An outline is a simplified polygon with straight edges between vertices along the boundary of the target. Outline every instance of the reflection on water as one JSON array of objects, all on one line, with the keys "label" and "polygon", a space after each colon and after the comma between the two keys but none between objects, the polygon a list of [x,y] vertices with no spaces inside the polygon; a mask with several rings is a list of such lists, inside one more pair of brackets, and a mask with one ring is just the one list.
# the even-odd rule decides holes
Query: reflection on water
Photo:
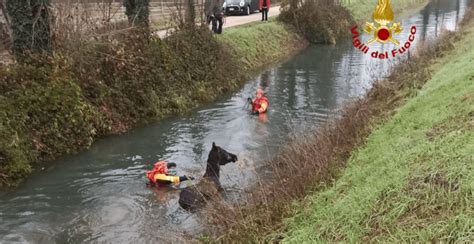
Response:
[{"label": "reflection on water", "polygon": [[[177,163],[180,173],[199,177],[203,174],[208,153],[213,141],[227,150],[238,155],[241,162],[223,167],[221,181],[227,192],[235,197],[256,182],[259,162],[272,156],[280,145],[284,145],[288,133],[324,122],[330,114],[342,104],[352,98],[362,95],[371,85],[372,77],[384,77],[390,66],[390,62],[375,60],[353,48],[348,41],[334,46],[313,46],[286,62],[269,69],[247,83],[239,92],[179,118],[165,120],[157,124],[131,131],[125,135],[108,137],[95,143],[91,149],[83,153],[58,160],[43,172],[33,174],[27,182],[18,189],[0,195],[0,242],[37,242],[41,243],[68,242],[119,242],[182,241],[200,232],[200,218],[186,212],[178,207],[178,190],[146,188],[144,171],[160,158]],[[417,41],[427,40],[437,35],[444,29],[454,30],[465,11],[467,0],[437,0],[429,4],[420,14],[402,21],[405,30],[397,39],[406,40],[409,27],[414,24],[418,27]],[[263,87],[270,100],[269,114],[259,117],[250,116],[246,108],[246,98],[253,95],[257,87]],[[377,46],[373,49],[391,51],[392,45]]]}]

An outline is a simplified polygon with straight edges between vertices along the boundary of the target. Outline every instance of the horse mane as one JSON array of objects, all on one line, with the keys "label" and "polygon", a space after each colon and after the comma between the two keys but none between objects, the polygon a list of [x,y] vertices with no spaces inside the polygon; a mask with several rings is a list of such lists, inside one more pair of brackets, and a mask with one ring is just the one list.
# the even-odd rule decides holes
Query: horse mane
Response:
[{"label": "horse mane", "polygon": [[206,178],[210,178],[214,181],[218,182],[219,180],[220,174],[220,170],[219,159],[218,150],[215,149],[217,148],[213,148],[210,152],[208,158],[206,166],[206,171],[203,177]]}]

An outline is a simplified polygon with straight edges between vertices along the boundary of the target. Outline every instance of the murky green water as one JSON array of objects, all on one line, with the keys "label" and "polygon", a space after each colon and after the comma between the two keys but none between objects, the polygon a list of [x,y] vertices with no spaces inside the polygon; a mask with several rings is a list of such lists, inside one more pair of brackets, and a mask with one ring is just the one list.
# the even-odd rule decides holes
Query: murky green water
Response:
[{"label": "murky green water", "polygon": [[[221,182],[228,193],[240,193],[251,187],[256,178],[255,172],[262,160],[272,156],[285,141],[289,132],[322,123],[341,105],[352,98],[362,95],[371,85],[371,79],[385,75],[392,62],[375,60],[355,49],[349,41],[333,46],[313,46],[287,61],[270,68],[251,80],[237,93],[224,97],[211,105],[193,111],[182,117],[169,119],[147,127],[133,130],[124,135],[108,137],[95,143],[91,149],[78,155],[61,158],[42,171],[33,174],[25,184],[10,192],[0,193],[0,242],[69,243],[85,242],[146,243],[153,241],[182,241],[200,232],[199,218],[180,209],[177,203],[178,190],[150,190],[145,187],[145,170],[150,167],[150,163],[163,159],[178,163],[180,173],[199,177],[203,174],[207,155],[213,141],[229,151],[238,155],[240,163],[225,166],[221,174]],[[414,24],[419,28],[415,42],[437,36],[444,29],[455,30],[456,24],[463,16],[467,0],[439,0],[432,3],[418,14],[401,20],[405,30],[397,39],[407,40],[409,27]],[[270,100],[270,109],[266,117],[251,117],[245,108],[246,98],[252,95],[259,86],[263,87]],[[373,49],[392,50],[392,45],[378,46]]]}]

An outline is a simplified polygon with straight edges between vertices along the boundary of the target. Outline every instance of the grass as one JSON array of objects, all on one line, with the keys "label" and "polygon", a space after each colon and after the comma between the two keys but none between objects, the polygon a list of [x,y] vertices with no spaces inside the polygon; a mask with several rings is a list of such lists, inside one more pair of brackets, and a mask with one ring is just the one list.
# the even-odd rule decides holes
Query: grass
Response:
[{"label": "grass", "polygon": [[[372,18],[372,14],[375,9],[377,1],[373,0],[342,0],[342,4],[349,9],[355,19],[361,21],[365,21]],[[407,14],[412,10],[417,9],[426,4],[429,0],[397,0],[391,2],[392,7],[395,14]],[[394,17],[397,18],[397,16]]]},{"label": "grass", "polygon": [[474,242],[474,173],[473,169],[474,141],[474,72],[473,67],[474,53],[470,45],[474,42],[474,27],[469,27],[462,40],[455,43],[455,49],[448,55],[440,59],[432,68],[435,72],[417,96],[408,100],[391,119],[374,131],[368,138],[366,145],[353,153],[341,178],[324,190],[310,194],[302,202],[297,203],[295,216],[286,220],[286,230],[283,235],[285,242],[318,241],[346,241],[350,242],[369,241],[408,242]]},{"label": "grass", "polygon": [[303,49],[307,45],[307,41],[298,35],[293,31],[274,18],[270,18],[268,22],[255,22],[235,27],[225,29],[222,35],[217,36],[220,41],[230,47],[234,52],[237,57],[240,57],[240,61],[249,69],[255,69],[255,67],[260,67],[264,64],[269,64],[288,56],[295,52]]}]

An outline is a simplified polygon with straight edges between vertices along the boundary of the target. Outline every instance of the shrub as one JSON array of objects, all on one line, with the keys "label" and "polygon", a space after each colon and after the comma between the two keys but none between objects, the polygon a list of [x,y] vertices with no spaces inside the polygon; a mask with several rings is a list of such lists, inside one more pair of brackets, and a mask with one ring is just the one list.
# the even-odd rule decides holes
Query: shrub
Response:
[{"label": "shrub", "polygon": [[353,22],[354,22],[349,11],[340,5],[335,4],[334,1],[310,0],[305,1],[294,1],[290,2],[284,1],[281,6],[282,10],[278,19],[295,27],[297,31],[307,38],[307,40],[313,43],[334,44],[340,38],[347,34],[347,32]]}]

